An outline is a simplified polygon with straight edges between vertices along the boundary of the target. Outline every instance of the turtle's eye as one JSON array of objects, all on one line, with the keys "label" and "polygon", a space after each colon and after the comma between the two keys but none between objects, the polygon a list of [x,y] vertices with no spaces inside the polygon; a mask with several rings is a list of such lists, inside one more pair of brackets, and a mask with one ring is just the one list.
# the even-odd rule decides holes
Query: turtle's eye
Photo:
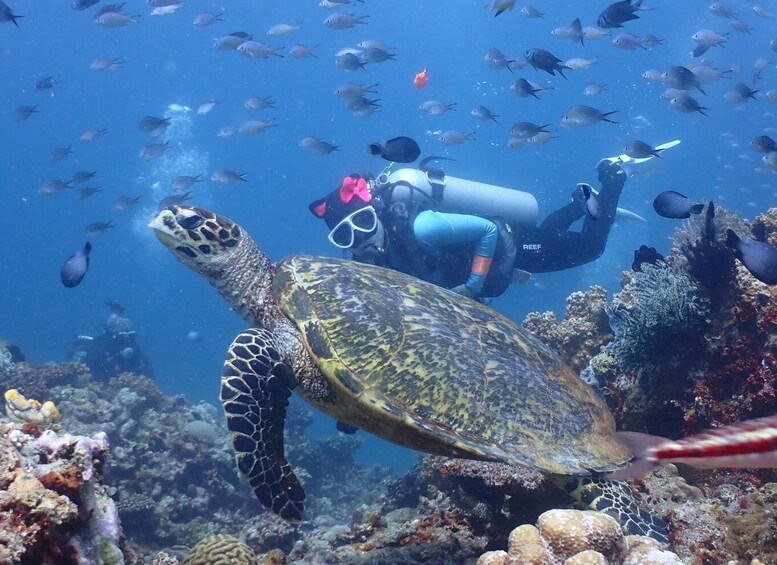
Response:
[{"label": "turtle's eye", "polygon": [[200,226],[204,222],[203,218],[198,215],[187,216],[185,217],[179,214],[176,218],[178,224],[185,229],[190,230],[195,229]]}]

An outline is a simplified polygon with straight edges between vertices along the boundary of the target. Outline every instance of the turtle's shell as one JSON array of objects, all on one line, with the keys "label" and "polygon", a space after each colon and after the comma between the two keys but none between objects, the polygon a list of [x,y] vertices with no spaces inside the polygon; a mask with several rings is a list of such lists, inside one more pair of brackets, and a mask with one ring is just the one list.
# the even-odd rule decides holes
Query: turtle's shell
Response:
[{"label": "turtle's shell", "polygon": [[317,406],[332,416],[402,445],[430,453],[527,465],[549,473],[581,475],[615,469],[630,459],[630,453],[610,436],[614,429],[613,417],[602,400],[547,347],[526,330],[487,307],[436,286],[387,269],[334,258],[294,256],[280,262],[273,285],[281,309],[302,331],[308,351],[336,394],[336,400]]}]

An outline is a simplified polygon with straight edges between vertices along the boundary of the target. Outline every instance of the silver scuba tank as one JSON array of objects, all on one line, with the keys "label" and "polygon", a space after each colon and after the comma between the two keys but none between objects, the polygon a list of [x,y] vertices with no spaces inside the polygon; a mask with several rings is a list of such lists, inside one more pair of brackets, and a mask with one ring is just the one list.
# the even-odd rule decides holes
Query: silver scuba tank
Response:
[{"label": "silver scuba tank", "polygon": [[437,171],[427,171],[411,168],[402,168],[387,174],[383,173],[372,182],[371,191],[376,194],[387,188],[391,189],[391,203],[399,202],[410,203],[428,203],[441,212],[466,214],[490,217],[499,217],[515,226],[536,224],[538,215],[538,205],[536,199],[532,194],[517,190],[441,174]]}]

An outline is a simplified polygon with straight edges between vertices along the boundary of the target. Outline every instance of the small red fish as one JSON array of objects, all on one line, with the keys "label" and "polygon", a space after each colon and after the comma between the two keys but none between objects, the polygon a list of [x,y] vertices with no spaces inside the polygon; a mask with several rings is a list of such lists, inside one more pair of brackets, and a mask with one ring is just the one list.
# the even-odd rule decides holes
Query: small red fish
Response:
[{"label": "small red fish", "polygon": [[428,69],[424,68],[422,72],[416,74],[414,79],[413,84],[416,89],[420,89],[425,87],[428,82]]},{"label": "small red fish", "polygon": [[638,459],[629,466],[611,474],[610,478],[620,480],[638,477],[666,463],[683,463],[699,468],[777,468],[777,415],[746,421],[708,431],[678,440],[673,440],[636,432],[616,432],[615,437],[634,452]]}]

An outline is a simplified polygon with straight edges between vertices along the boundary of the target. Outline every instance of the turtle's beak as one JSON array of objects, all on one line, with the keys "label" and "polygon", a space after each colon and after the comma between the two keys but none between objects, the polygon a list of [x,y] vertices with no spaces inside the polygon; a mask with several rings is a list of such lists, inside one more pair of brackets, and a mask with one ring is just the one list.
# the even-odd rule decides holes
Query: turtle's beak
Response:
[{"label": "turtle's beak", "polygon": [[171,210],[166,209],[159,212],[151,221],[147,226],[154,230],[155,234],[162,244],[169,248],[173,249],[181,243],[176,234],[176,223],[175,216]]}]

